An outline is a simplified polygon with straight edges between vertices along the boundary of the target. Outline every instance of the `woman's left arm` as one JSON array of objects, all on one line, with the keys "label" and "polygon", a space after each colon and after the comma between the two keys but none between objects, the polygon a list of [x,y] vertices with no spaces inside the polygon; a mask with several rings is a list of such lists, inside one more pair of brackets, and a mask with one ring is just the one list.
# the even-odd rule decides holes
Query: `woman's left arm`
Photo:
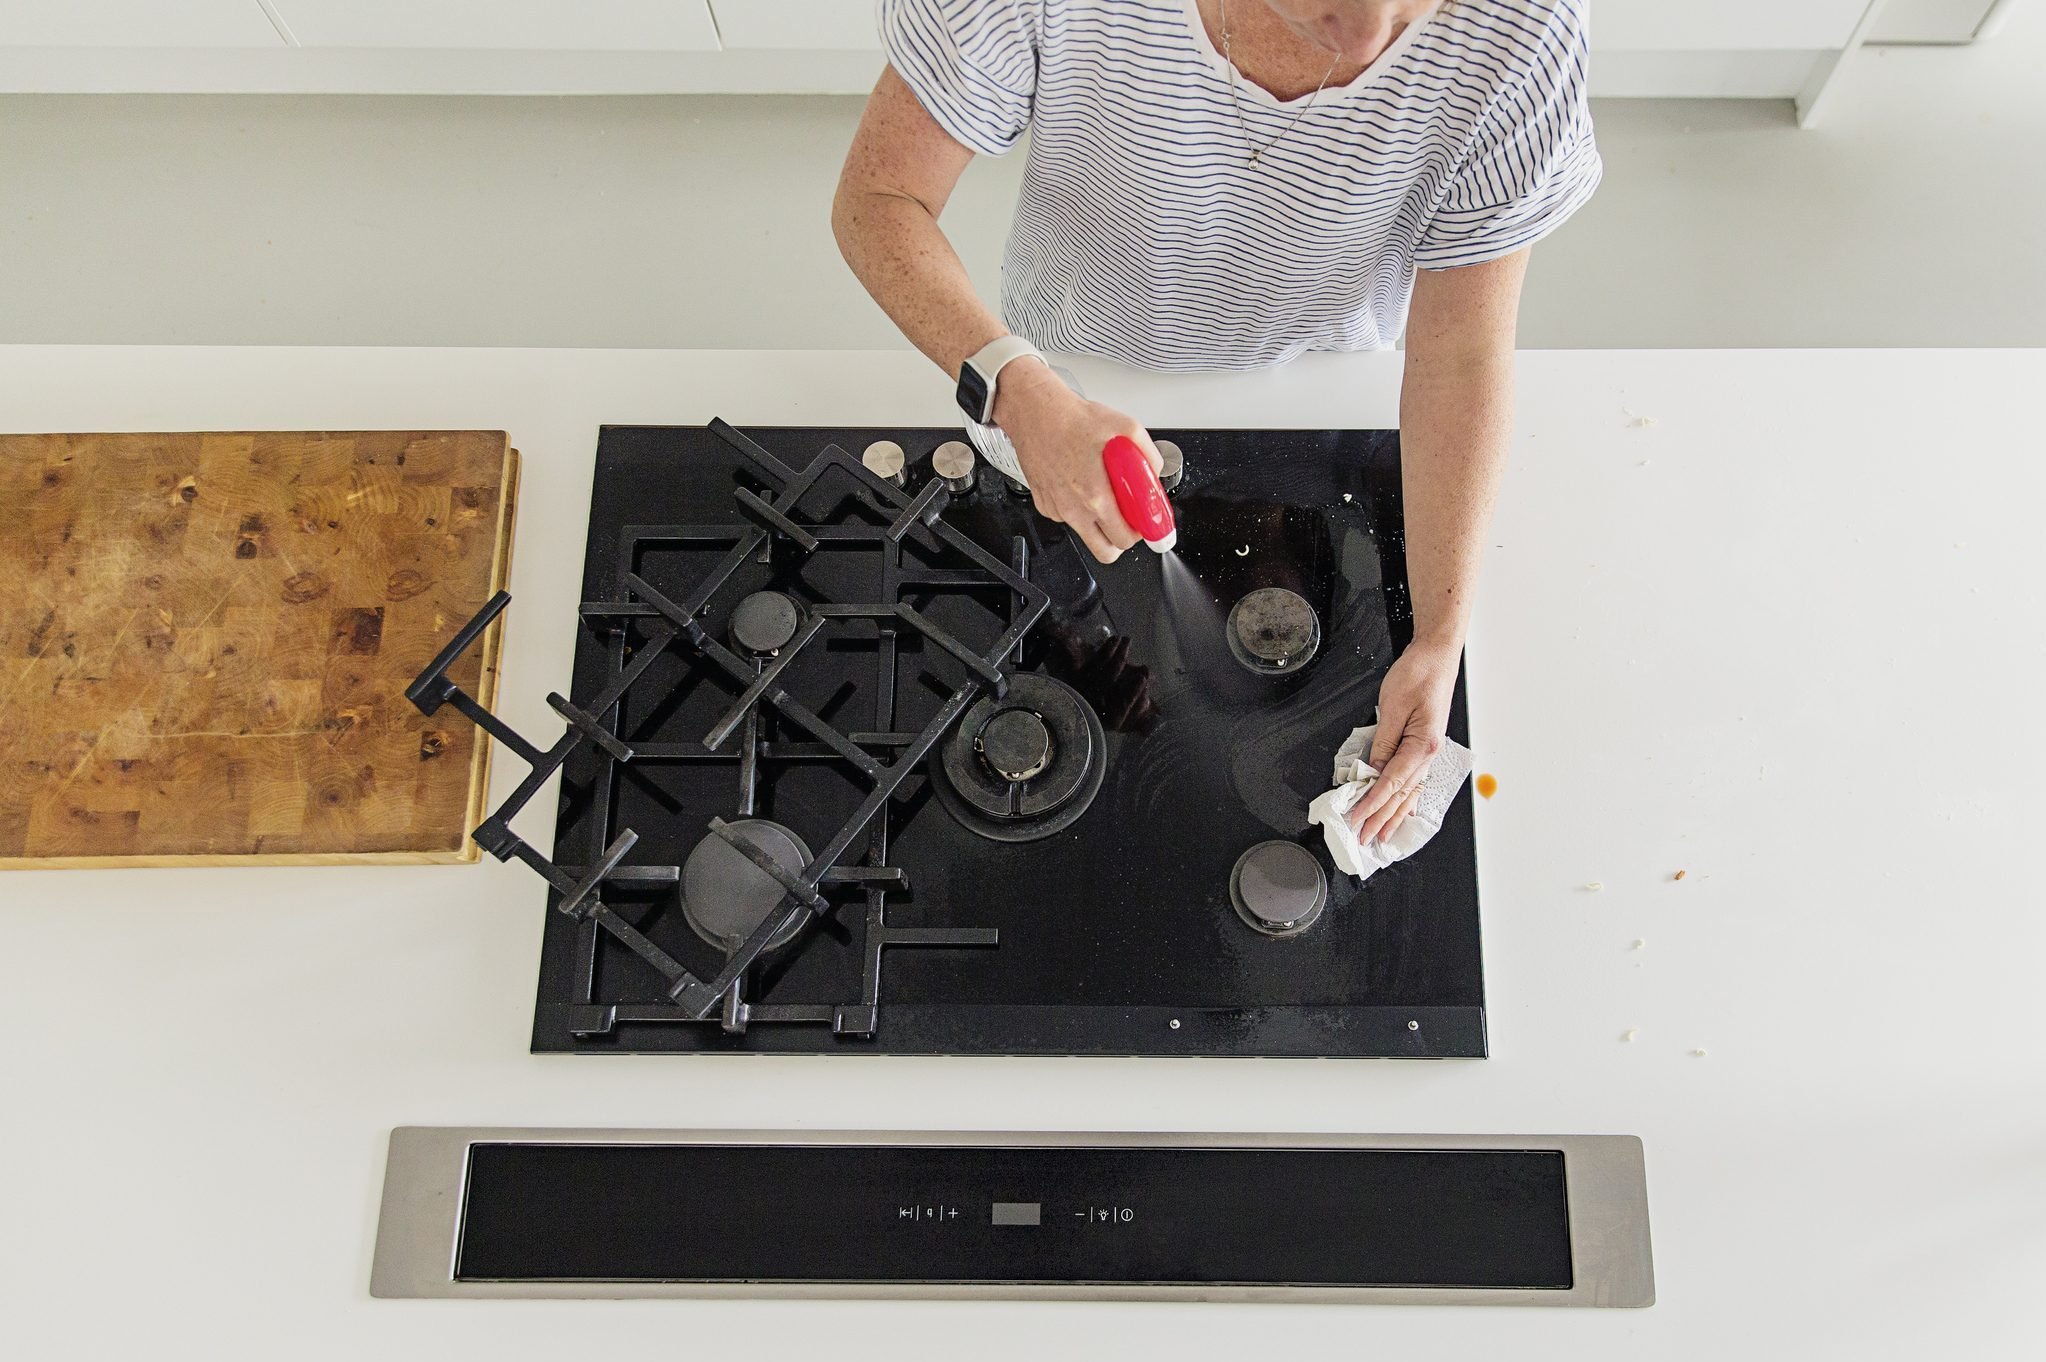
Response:
[{"label": "woman's left arm", "polygon": [[1470,617],[1484,538],[1512,434],[1514,343],[1519,299],[1528,249],[1495,261],[1418,274],[1410,306],[1400,413],[1402,477],[1407,565],[1415,628],[1412,642],[1388,672],[1379,693],[1379,726],[1369,759],[1382,776],[1349,815],[1363,840],[1390,835],[1413,809],[1429,763],[1442,748],[1457,671]]}]

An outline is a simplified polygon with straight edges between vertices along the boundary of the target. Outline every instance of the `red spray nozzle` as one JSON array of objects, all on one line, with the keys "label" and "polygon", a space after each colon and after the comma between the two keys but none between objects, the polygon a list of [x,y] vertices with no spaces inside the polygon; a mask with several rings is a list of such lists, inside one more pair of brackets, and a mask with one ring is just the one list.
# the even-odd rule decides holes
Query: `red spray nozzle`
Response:
[{"label": "red spray nozzle", "polygon": [[1151,548],[1160,553],[1168,552],[1176,542],[1176,527],[1170,503],[1146,453],[1136,442],[1125,435],[1109,439],[1103,450],[1104,466],[1120,511],[1125,521]]}]

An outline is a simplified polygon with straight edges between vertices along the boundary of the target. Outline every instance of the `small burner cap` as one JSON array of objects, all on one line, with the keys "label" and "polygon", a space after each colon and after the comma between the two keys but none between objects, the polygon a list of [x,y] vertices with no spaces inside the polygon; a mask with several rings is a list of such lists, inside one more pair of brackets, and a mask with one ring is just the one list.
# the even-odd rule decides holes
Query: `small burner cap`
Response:
[{"label": "small burner cap", "polygon": [[902,482],[907,461],[906,452],[898,442],[883,439],[869,444],[862,453],[862,464],[875,475],[898,485]]},{"label": "small burner cap", "polygon": [[730,623],[731,638],[741,649],[757,654],[772,654],[787,644],[793,637],[800,623],[801,613],[795,601],[786,595],[776,591],[759,591],[744,597],[734,609]]},{"label": "small burner cap", "polygon": [[1327,879],[1317,858],[1308,850],[1294,842],[1272,839],[1249,848],[1237,861],[1231,875],[1230,892],[1232,903],[1240,917],[1255,930],[1276,937],[1290,937],[1304,931],[1319,918],[1327,902]]},{"label": "small burner cap", "polygon": [[[705,836],[690,853],[683,868],[683,912],[690,925],[705,941],[729,952],[743,943],[767,915],[783,903],[785,892],[780,883],[715,832]],[[726,830],[744,838],[784,868],[799,875],[812,858],[808,847],[790,829],[766,819],[740,819],[728,822]],[[785,945],[799,933],[807,917],[798,915],[792,925],[770,938],[769,950]]]},{"label": "small burner cap", "polygon": [[1050,763],[1052,746],[1049,730],[1042,717],[1028,709],[1008,709],[995,714],[981,731],[976,744],[981,758],[998,777],[1010,782],[1026,781],[1043,772]]},{"label": "small burner cap", "polygon": [[1231,610],[1227,623],[1228,643],[1237,659],[1252,670],[1268,674],[1284,674],[1296,671],[1313,658],[1321,640],[1319,622],[1310,604],[1297,593],[1276,586],[1253,590],[1241,598]]}]

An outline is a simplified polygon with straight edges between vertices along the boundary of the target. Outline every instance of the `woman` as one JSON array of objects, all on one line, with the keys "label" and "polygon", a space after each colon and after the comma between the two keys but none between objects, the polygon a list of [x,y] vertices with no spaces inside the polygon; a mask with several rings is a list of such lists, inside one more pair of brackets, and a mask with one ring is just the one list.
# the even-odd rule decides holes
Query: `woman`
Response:
[{"label": "woman", "polygon": [[[1586,100],[1587,0],[880,0],[887,68],[871,96],[837,190],[833,224],[846,261],[907,337],[959,384],[962,407],[1008,434],[1041,512],[1070,526],[1103,563],[1136,543],[1107,486],[1099,451],[1117,433],[1152,446],[1131,417],[1071,393],[1035,355],[1035,345],[1165,369],[1243,369],[1283,362],[1302,351],[1385,348],[1405,330],[1401,460],[1415,637],[1382,682],[1372,763],[1383,775],[1350,816],[1363,839],[1388,836],[1412,810],[1429,762],[1440,748],[1470,612],[1480,549],[1511,429],[1511,364],[1518,300],[1529,247],[1588,200],[1601,174]],[[1008,152],[1029,129],[1030,151],[1004,263],[1000,317],[977,298],[937,219],[971,156]]]}]

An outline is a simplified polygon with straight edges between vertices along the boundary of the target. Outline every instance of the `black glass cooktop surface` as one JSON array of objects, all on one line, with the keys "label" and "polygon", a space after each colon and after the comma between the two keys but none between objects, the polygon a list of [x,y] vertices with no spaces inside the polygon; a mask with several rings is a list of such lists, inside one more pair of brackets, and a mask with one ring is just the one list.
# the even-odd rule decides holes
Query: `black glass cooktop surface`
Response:
[{"label": "black glass cooktop surface", "polygon": [[[1362,884],[1335,872],[1306,813],[1345,734],[1371,719],[1379,681],[1409,633],[1395,432],[1156,431],[1184,451],[1176,569],[1142,547],[1103,568],[982,463],[970,490],[936,486],[931,454],[956,431],[606,427],[599,444],[570,710],[622,694],[598,719],[617,742],[581,742],[565,758],[550,902],[629,831],[638,835],[600,891],[609,916],[549,912],[532,1040],[537,1050],[1280,1055],[1475,1057],[1485,1053],[1479,914],[1469,785],[1427,847]],[[856,466],[788,489],[832,445],[854,465],[880,440],[900,447],[906,474],[886,487]],[[756,932],[774,938],[709,1006],[720,973]],[[1469,742],[1461,676],[1449,733]],[[885,446],[865,466],[892,471]]]}]

